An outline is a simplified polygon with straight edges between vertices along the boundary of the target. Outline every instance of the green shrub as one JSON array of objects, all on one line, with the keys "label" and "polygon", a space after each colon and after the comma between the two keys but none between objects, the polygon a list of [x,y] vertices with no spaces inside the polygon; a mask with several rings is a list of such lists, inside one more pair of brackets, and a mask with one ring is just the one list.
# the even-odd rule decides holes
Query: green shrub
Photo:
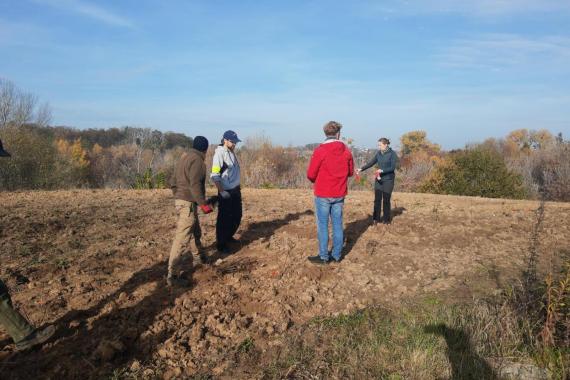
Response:
[{"label": "green shrub", "polygon": [[166,175],[162,170],[155,175],[153,172],[152,168],[147,168],[144,172],[135,176],[134,188],[138,190],[149,189],[163,189],[167,187]]},{"label": "green shrub", "polygon": [[439,164],[423,184],[419,188],[421,192],[457,195],[477,196],[493,198],[511,198],[520,199],[525,197],[525,190],[522,183],[522,178],[508,169],[502,156],[491,150],[478,148],[464,150],[450,154],[441,164]]}]

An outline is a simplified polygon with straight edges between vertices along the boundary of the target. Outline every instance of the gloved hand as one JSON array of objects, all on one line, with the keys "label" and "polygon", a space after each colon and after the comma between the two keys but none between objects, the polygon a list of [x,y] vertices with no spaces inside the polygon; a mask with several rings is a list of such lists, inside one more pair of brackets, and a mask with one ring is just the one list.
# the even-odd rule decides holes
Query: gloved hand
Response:
[{"label": "gloved hand", "polygon": [[211,196],[206,199],[206,204],[212,207],[213,209],[218,204],[219,200],[219,196]]},{"label": "gloved hand", "polygon": [[227,190],[226,192],[225,190],[221,192],[220,195],[222,198],[227,200],[228,199],[232,196],[231,195]]},{"label": "gloved hand", "polygon": [[213,212],[212,206],[211,208],[209,205],[201,205],[199,206],[202,211],[204,214],[208,214],[212,212]]}]

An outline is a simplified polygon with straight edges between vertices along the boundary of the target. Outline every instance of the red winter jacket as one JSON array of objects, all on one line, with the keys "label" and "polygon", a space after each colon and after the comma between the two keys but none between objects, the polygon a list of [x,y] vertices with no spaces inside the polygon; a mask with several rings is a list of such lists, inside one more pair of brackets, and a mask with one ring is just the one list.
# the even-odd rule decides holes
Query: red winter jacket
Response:
[{"label": "red winter jacket", "polygon": [[342,141],[334,139],[329,139],[314,150],[307,172],[307,178],[314,183],[314,193],[316,197],[337,198],[346,196],[347,192],[347,181],[354,173],[354,166],[352,154],[348,148]]}]

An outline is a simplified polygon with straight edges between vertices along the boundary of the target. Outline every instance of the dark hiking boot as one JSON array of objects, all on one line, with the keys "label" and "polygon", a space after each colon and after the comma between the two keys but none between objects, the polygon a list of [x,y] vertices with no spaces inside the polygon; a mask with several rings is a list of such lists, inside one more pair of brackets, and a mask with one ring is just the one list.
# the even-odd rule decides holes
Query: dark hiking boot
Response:
[{"label": "dark hiking boot", "polygon": [[229,243],[236,244],[241,244],[241,241],[233,237],[230,237],[228,240]]},{"label": "dark hiking boot", "polygon": [[225,245],[217,245],[217,251],[222,254],[230,254],[232,253],[230,248],[229,248],[227,244],[223,244]]},{"label": "dark hiking boot", "polygon": [[185,278],[177,276],[168,276],[167,279],[167,283],[169,287],[190,287],[191,283],[187,278]]},{"label": "dark hiking boot", "polygon": [[383,220],[382,223],[386,225],[390,225],[391,224],[391,220]]},{"label": "dark hiking boot", "polygon": [[309,256],[307,259],[312,263],[320,265],[325,265],[329,264],[329,261],[322,260],[320,256],[318,255],[314,256]]},{"label": "dark hiking boot", "polygon": [[36,330],[31,334],[23,340],[16,344],[15,347],[17,351],[23,351],[44,343],[50,339],[54,334],[56,330],[55,326],[51,325],[41,330]]}]

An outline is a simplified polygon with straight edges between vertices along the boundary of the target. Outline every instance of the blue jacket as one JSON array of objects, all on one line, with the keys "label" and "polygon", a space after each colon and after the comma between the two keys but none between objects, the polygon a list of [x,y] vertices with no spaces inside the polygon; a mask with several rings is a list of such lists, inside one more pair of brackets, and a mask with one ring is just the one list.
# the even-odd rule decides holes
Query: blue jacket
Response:
[{"label": "blue jacket", "polygon": [[375,165],[382,170],[381,180],[395,180],[395,171],[397,166],[398,160],[397,154],[390,148],[389,148],[383,153],[379,150],[374,157],[360,169],[363,171]]}]

